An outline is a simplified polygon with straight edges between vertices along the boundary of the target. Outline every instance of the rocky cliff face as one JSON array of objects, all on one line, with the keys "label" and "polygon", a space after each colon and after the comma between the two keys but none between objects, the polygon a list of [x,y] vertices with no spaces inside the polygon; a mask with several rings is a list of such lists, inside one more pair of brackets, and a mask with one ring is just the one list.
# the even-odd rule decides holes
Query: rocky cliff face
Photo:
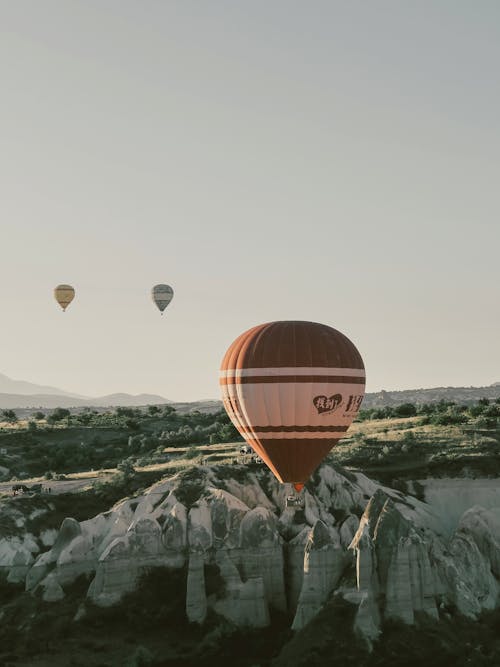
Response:
[{"label": "rocky cliff face", "polygon": [[0,561],[12,580],[25,580],[28,591],[40,590],[47,602],[62,599],[65,587],[82,573],[93,577],[87,595],[98,605],[111,605],[136,586],[140,575],[148,568],[160,566],[187,571],[186,614],[191,622],[203,623],[210,608],[238,626],[268,626],[273,609],[289,613],[293,630],[307,625],[335,591],[358,605],[355,627],[369,642],[378,636],[382,617],[399,619],[411,624],[419,612],[435,618],[450,605],[471,618],[497,604],[500,574],[500,512],[475,506],[464,513],[454,531],[422,501],[378,485],[364,476],[323,465],[305,491],[304,508],[285,508],[287,488],[278,484],[266,469],[252,470],[243,466],[196,468],[155,484],[142,496],[120,502],[109,511],[81,523],[66,518],[50,548],[39,555],[39,546],[28,536],[3,539]]}]

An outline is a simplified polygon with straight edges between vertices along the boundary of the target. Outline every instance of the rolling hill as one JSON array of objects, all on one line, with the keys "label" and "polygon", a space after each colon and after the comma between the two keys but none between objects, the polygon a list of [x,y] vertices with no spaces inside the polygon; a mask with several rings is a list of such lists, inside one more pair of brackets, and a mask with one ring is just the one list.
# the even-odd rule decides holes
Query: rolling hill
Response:
[{"label": "rolling hill", "polygon": [[[55,407],[73,408],[94,407],[98,408],[122,406],[138,406],[168,404],[173,402],[160,395],[116,393],[98,397],[89,397],[68,392],[57,388],[9,378],[0,373],[0,409],[57,408]],[[366,394],[363,403],[363,408],[393,406],[405,403],[413,403],[417,404],[439,402],[440,400],[451,401],[463,404],[471,404],[482,398],[495,399],[500,397],[500,381],[487,386],[481,387],[441,387],[433,388],[374,392]],[[222,404],[218,399],[207,401],[184,402],[179,404],[185,410],[189,409],[218,410]]]}]

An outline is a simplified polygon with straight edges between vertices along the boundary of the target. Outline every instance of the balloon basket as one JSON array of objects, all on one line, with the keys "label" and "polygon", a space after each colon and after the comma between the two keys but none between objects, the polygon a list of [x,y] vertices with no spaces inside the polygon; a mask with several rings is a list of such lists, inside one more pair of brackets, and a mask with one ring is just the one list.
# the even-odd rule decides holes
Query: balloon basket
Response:
[{"label": "balloon basket", "polygon": [[289,493],[286,498],[286,508],[303,508],[305,505],[305,497],[302,488],[299,492],[292,484],[291,489]]}]

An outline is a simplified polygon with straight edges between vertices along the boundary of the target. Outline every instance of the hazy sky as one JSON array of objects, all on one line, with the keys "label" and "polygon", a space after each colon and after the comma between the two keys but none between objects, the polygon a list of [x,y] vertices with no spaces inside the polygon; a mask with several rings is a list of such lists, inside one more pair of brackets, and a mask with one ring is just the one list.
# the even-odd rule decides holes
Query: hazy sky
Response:
[{"label": "hazy sky", "polygon": [[[174,400],[218,397],[218,368],[225,349],[239,333],[258,323],[278,319],[303,319],[327,323],[346,333],[358,347],[367,366],[368,391],[449,385],[484,385],[500,379],[500,3],[495,0],[340,0],[197,0],[0,0],[1,151],[0,373],[93,396],[118,391],[159,393]],[[162,318],[153,306],[148,291],[157,281],[172,284],[176,296]],[[64,315],[53,299],[52,288],[63,281],[75,286],[78,296]]]}]

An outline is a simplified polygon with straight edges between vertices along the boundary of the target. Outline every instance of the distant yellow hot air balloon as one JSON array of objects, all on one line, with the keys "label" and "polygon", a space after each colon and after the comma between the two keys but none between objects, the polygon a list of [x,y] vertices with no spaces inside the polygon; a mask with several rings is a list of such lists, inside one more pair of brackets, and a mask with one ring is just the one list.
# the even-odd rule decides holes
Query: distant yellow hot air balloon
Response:
[{"label": "distant yellow hot air balloon", "polygon": [[162,314],[165,309],[168,305],[172,299],[174,294],[173,289],[169,285],[163,284],[156,284],[152,289],[152,298],[154,302]]},{"label": "distant yellow hot air balloon", "polygon": [[75,295],[75,291],[73,287],[69,285],[65,284],[59,284],[54,290],[54,296],[56,300],[62,308],[64,312],[67,307],[72,301]]}]

